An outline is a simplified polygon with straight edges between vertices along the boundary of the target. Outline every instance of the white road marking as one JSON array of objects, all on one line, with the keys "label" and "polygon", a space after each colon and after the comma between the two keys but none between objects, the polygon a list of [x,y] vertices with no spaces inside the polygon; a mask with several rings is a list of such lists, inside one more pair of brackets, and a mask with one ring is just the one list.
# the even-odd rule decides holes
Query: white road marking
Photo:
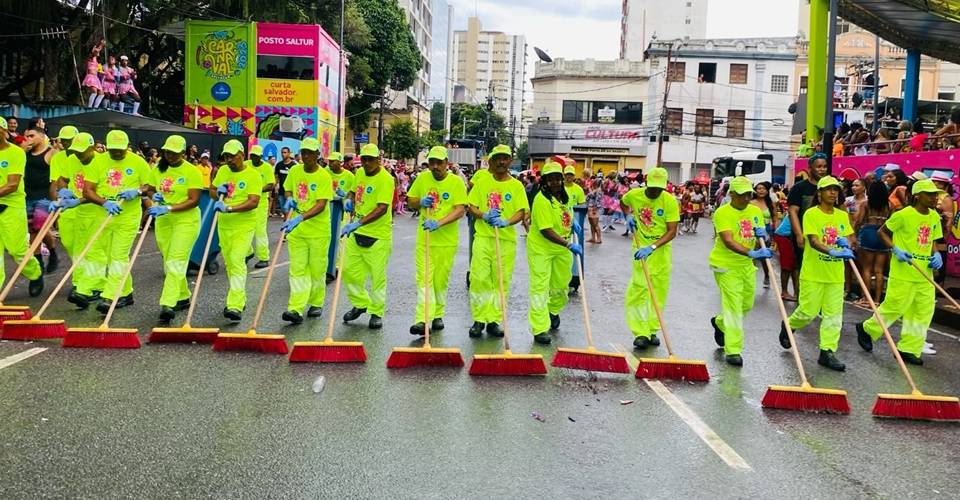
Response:
[{"label": "white road marking", "polygon": [[49,348],[44,348],[36,347],[2,359],[0,359],[0,369],[5,368],[43,352]]},{"label": "white road marking", "polygon": [[[269,271],[269,267],[266,268],[258,269],[250,272],[248,275],[251,276],[257,276],[265,274]],[[287,266],[291,263],[289,261],[285,261],[276,264],[275,268],[278,268],[282,267]]]},{"label": "white road marking", "polygon": [[[645,383],[689,426],[699,438],[713,450],[715,454],[731,468],[743,471],[753,471],[752,467],[731,447],[718,436],[697,414],[678,398],[665,386],[660,381],[644,379]],[[638,363],[634,355],[628,355],[626,359],[635,373]],[[616,351],[624,353],[624,348],[617,344],[611,344]]]}]

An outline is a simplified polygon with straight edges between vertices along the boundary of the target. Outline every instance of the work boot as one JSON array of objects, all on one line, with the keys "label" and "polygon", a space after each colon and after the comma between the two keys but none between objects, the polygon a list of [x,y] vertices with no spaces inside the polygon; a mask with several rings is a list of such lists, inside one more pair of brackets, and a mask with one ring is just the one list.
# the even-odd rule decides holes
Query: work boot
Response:
[{"label": "work boot", "polygon": [[550,330],[558,330],[560,325],[560,319],[559,315],[551,314],[549,314],[550,322]]},{"label": "work boot", "polygon": [[182,299],[184,300],[179,300],[174,306],[172,309],[175,311],[181,311],[189,309],[190,303],[190,299]]},{"label": "work boot", "polygon": [[901,351],[898,351],[900,355],[904,362],[914,365],[918,366],[922,366],[924,363],[920,356],[914,355],[914,354]]},{"label": "work boot", "polygon": [[487,323],[486,328],[487,334],[496,337],[504,337],[504,332],[497,322]]},{"label": "work boot", "polygon": [[650,341],[648,338],[640,336],[636,336],[633,342],[633,345],[635,349],[641,350],[649,348],[651,345]]},{"label": "work boot", "polygon": [[785,322],[781,321],[781,327],[779,335],[779,342],[781,346],[785,349],[791,349],[791,343],[787,331]]},{"label": "work boot", "polygon": [[253,253],[249,253],[245,258],[245,263],[247,263],[255,257],[255,254]]},{"label": "work boot", "polygon": [[475,321],[469,330],[468,335],[472,338],[478,338],[482,336],[484,330],[485,324],[481,322],[477,322]]},{"label": "work boot", "polygon": [[270,261],[260,260],[253,266],[257,269],[261,269],[264,268],[269,267],[270,263],[268,262]]},{"label": "work boot", "polygon": [[89,307],[89,303],[93,298],[93,297],[82,294],[74,290],[68,295],[67,300],[70,303],[76,305],[79,309],[84,310]]},{"label": "work boot", "polygon": [[716,315],[715,317],[711,317],[710,322],[714,330],[714,335],[715,343],[719,346],[724,346],[725,341],[724,337],[724,333],[717,324],[716,319]]},{"label": "work boot", "polygon": [[34,280],[30,280],[28,286],[28,292],[30,297],[37,297],[43,292],[44,288],[44,282],[42,274],[41,276]]},{"label": "work boot", "polygon": [[322,312],[323,310],[322,306],[310,306],[307,311],[307,317],[318,317],[322,316]]},{"label": "work boot", "polygon": [[[120,297],[117,301],[115,309],[119,309],[133,304],[134,302],[133,298],[132,293],[125,296]],[[103,299],[96,305],[96,310],[102,314],[106,314],[109,310],[112,300],[107,299]]]},{"label": "work boot", "polygon": [[282,313],[281,319],[295,325],[303,323],[303,318],[301,314],[295,311],[289,310]]},{"label": "work boot", "polygon": [[418,322],[410,327],[409,330],[410,334],[417,336],[421,336],[425,335],[425,322]]},{"label": "work boot", "polygon": [[49,253],[48,258],[46,265],[44,269],[47,274],[55,272],[58,268],[59,264],[59,260],[58,256],[56,252],[51,250]]},{"label": "work boot", "polygon": [[366,308],[359,308],[353,307],[351,310],[344,314],[343,319],[344,323],[347,323],[356,319],[366,312]]},{"label": "work boot", "polygon": [[739,367],[743,365],[743,360],[741,355],[737,354],[729,354],[725,356],[725,361],[732,366],[736,366]]},{"label": "work boot", "polygon": [[222,315],[232,323],[238,323],[242,320],[242,315],[240,311],[235,309],[224,308]]},{"label": "work boot", "polygon": [[652,334],[649,339],[650,344],[653,346],[660,346],[661,343],[656,334]]},{"label": "work boot", "polygon": [[820,365],[836,371],[845,371],[845,364],[838,359],[833,351],[825,350],[820,350],[820,354],[818,360],[818,364]]},{"label": "work boot", "polygon": [[864,330],[863,322],[858,322],[855,326],[857,333],[857,341],[860,346],[863,350],[868,352],[872,352],[873,346],[873,341],[869,334]]},{"label": "work boot", "polygon": [[431,331],[441,331],[443,330],[445,326],[443,322],[442,318],[434,318],[431,323]]},{"label": "work boot", "polygon": [[174,309],[168,306],[161,306],[161,309],[158,318],[161,322],[166,323],[172,321],[175,317],[176,313]]},{"label": "work boot", "polygon": [[368,329],[381,329],[383,325],[381,317],[375,314],[371,314],[368,324]]},{"label": "work boot", "polygon": [[534,335],[535,342],[539,344],[546,345],[550,344],[552,340],[548,333],[543,333]]}]

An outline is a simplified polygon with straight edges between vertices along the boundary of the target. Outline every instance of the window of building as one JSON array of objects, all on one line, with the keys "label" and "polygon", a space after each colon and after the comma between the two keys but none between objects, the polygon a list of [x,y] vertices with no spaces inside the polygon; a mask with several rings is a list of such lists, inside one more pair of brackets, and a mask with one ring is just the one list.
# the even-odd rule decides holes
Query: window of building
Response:
[{"label": "window of building", "polygon": [[691,24],[691,20],[689,18],[685,19],[685,25],[689,25]]},{"label": "window of building", "polygon": [[683,134],[683,112],[682,108],[667,108],[665,128],[665,133],[670,134]]},{"label": "window of building", "polygon": [[736,64],[734,63],[730,65],[729,84],[748,84],[748,64]]},{"label": "window of building", "polygon": [[670,62],[668,68],[667,76],[670,82],[683,82],[685,79],[685,62]]},{"label": "window of building", "polygon": [[696,113],[695,132],[696,135],[701,135],[708,136],[713,135],[713,124],[714,110],[710,109],[697,109]]},{"label": "window of building", "polygon": [[938,92],[938,100],[944,100],[951,101],[955,100],[956,94],[955,92],[951,91],[942,91],[942,90]]},{"label": "window of building", "polygon": [[782,93],[787,93],[789,85],[789,75],[772,75],[771,80],[771,92]]},{"label": "window of building", "polygon": [[728,110],[727,115],[727,132],[726,136],[730,138],[735,138],[744,137],[745,111],[743,110]]},{"label": "window of building", "polygon": [[603,101],[571,101],[563,100],[562,122],[594,123],[629,124],[642,124],[642,103],[638,102]]},{"label": "window of building", "polygon": [[799,87],[800,91],[799,93],[804,94],[806,93],[808,82],[808,75],[804,75],[800,77]]},{"label": "window of building", "polygon": [[698,70],[698,82],[703,83],[715,83],[716,81],[717,63],[700,63]]}]

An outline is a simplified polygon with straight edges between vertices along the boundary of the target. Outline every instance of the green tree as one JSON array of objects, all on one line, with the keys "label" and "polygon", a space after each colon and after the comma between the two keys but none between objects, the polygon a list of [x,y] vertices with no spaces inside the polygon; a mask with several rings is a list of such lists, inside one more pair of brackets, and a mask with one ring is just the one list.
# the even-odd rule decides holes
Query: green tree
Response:
[{"label": "green tree", "polygon": [[411,120],[399,120],[391,124],[384,133],[384,141],[383,148],[387,156],[396,159],[407,159],[416,158],[420,150],[419,137]]},{"label": "green tree", "polygon": [[433,131],[444,130],[445,104],[441,102],[435,102],[432,106],[430,112],[430,129]]},{"label": "green tree", "polygon": [[520,161],[521,164],[525,166],[529,165],[529,158],[528,143],[529,142],[525,141],[516,146],[514,153],[515,158]]},{"label": "green tree", "polygon": [[[506,126],[506,121],[504,117],[494,111],[487,111],[484,106],[467,103],[453,103],[451,110],[451,138],[465,137],[469,139],[475,139],[484,141],[487,150],[500,143],[510,144],[510,133]],[[490,135],[485,135],[489,118]],[[464,123],[467,129],[464,135]]]},{"label": "green tree", "polygon": [[443,146],[446,134],[446,130],[431,130],[422,133],[419,140],[420,146],[422,150],[427,150],[435,146]]}]

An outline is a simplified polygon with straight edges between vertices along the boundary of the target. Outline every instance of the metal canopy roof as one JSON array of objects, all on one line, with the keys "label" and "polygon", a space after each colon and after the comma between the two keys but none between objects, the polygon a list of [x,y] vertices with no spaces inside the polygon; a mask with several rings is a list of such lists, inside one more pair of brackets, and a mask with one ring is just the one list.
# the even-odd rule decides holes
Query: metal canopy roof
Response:
[{"label": "metal canopy roof", "polygon": [[882,38],[892,42],[901,47],[918,49],[925,55],[960,64],[960,1],[952,0],[839,0],[839,16],[878,35]]}]

